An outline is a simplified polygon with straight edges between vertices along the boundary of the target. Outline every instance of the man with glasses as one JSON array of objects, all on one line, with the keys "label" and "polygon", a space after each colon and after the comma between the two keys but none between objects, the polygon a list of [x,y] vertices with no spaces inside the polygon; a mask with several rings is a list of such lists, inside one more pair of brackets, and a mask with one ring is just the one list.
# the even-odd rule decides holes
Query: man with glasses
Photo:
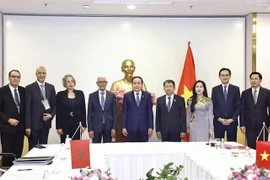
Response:
[{"label": "man with glasses", "polygon": [[29,142],[29,150],[33,148],[36,144],[39,149],[41,144],[47,144],[49,130],[51,127],[51,122],[56,113],[56,94],[55,89],[53,85],[46,82],[45,81],[47,73],[45,67],[39,66],[36,70],[36,75],[37,81],[27,86],[26,87],[26,110],[25,129],[26,135],[28,136]]},{"label": "man with glasses", "polygon": [[219,72],[219,78],[221,82],[221,84],[215,87],[213,87],[212,92],[212,97],[214,117],[214,128],[215,138],[224,138],[225,134],[225,130],[226,132],[228,141],[237,141],[237,135],[238,117],[240,113],[241,108],[240,93],[239,87],[236,86],[229,83],[231,77],[231,73],[230,69],[226,68],[222,68]]},{"label": "man with glasses", "polygon": [[96,83],[99,88],[98,90],[94,92],[89,95],[88,108],[88,127],[89,137],[92,138],[92,142],[95,143],[101,143],[101,139],[103,139],[103,143],[111,142],[112,141],[112,137],[115,137],[116,132],[117,128],[117,106],[116,101],[115,94],[107,90],[106,89],[107,83],[108,83],[105,77],[98,77]]},{"label": "man with glasses", "polygon": [[[23,150],[25,119],[25,88],[19,86],[21,75],[18,70],[11,70],[8,75],[9,84],[0,88],[0,131],[1,135],[2,153],[14,153],[16,156],[16,158],[20,158]],[[11,166],[14,159],[11,157],[3,157],[3,161],[2,166]]]}]

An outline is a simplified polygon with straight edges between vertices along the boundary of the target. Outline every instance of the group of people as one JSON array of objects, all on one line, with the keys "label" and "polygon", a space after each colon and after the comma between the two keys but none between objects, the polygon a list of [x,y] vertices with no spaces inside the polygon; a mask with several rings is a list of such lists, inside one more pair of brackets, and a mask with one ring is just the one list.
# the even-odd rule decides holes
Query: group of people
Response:
[{"label": "group of people", "polygon": [[[24,88],[19,86],[21,75],[18,70],[11,70],[8,75],[9,84],[0,88],[0,128],[2,148],[2,152],[14,153],[18,158],[22,154],[24,135],[28,137],[30,149],[40,144],[47,144],[49,131],[52,119],[56,116],[56,129],[63,144],[67,135],[75,139],[80,139],[79,126],[83,132],[88,127],[88,134],[94,143],[111,142],[117,131],[118,114],[116,96],[113,92],[106,90],[107,82],[106,77],[98,77],[96,83],[99,89],[89,95],[87,117],[84,93],[75,89],[76,81],[72,75],[65,75],[62,80],[63,86],[67,89],[56,93],[53,85],[46,82],[46,68],[41,66],[36,69],[36,81]],[[223,138],[226,130],[228,141],[236,141],[238,118],[240,114],[240,124],[241,130],[246,136],[249,147],[256,149],[255,142],[264,121],[270,130],[268,109],[270,105],[270,91],[260,86],[262,75],[258,72],[250,73],[250,82],[252,87],[242,92],[241,99],[239,87],[230,84],[231,72],[228,68],[223,68],[218,72],[222,84],[212,88],[212,98],[208,97],[206,85],[203,81],[199,80],[194,84],[192,97],[187,101],[188,108],[187,115],[184,98],[175,94],[175,83],[172,79],[164,81],[163,86],[165,94],[157,99],[155,125],[157,137],[163,141],[180,142],[188,132],[192,141],[209,141],[209,132],[214,131],[216,138]],[[127,137],[127,142],[146,142],[152,136],[154,127],[152,95],[148,92],[141,76],[133,76],[135,69],[134,61],[127,59],[122,64],[122,70],[125,74],[124,78],[113,83],[111,90],[118,90],[126,87],[126,92],[123,99],[121,119],[121,133]],[[12,157],[3,157],[3,166],[12,166]]]}]

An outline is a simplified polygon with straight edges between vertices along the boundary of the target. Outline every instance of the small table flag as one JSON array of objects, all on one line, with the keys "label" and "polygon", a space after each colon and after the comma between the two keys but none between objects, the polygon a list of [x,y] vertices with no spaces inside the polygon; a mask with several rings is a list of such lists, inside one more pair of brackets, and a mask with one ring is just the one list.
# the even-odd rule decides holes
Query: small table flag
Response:
[{"label": "small table flag", "polygon": [[71,145],[71,153],[72,169],[79,168],[84,168],[88,166],[90,167],[90,145],[89,140],[72,140],[70,141]]}]

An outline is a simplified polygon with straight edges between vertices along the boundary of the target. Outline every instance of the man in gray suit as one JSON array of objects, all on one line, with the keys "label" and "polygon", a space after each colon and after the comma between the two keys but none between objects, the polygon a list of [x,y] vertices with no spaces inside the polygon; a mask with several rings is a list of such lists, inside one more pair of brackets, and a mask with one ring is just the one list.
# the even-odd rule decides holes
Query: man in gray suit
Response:
[{"label": "man in gray suit", "polygon": [[117,105],[116,101],[115,94],[111,92],[106,90],[107,81],[105,77],[98,77],[96,82],[99,88],[100,89],[94,92],[89,95],[88,108],[88,127],[89,137],[92,138],[93,143],[101,143],[101,140],[103,136],[103,143],[110,142],[112,141],[112,137],[115,137],[116,132],[117,128]]},{"label": "man in gray suit", "polygon": [[36,145],[43,144],[47,144],[48,134],[51,127],[51,122],[56,112],[56,104],[55,106],[56,98],[56,94],[54,86],[46,82],[45,83],[46,75],[46,70],[44,66],[39,66],[36,70],[37,81],[27,86],[26,87],[26,107],[25,130],[27,137],[28,135],[29,143],[29,150],[33,148]]}]

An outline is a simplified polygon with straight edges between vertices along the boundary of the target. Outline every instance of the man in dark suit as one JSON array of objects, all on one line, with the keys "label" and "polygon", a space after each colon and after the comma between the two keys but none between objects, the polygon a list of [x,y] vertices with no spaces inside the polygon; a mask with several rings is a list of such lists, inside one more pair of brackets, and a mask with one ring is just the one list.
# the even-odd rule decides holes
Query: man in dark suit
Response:
[{"label": "man in dark suit", "polygon": [[152,103],[151,94],[147,92],[142,90],[143,84],[143,80],[142,78],[138,76],[134,76],[132,79],[132,84],[133,90],[124,94],[123,104],[122,109],[122,134],[127,137],[127,142],[147,142],[149,137],[151,137],[153,129],[153,116]]},{"label": "man in dark suit", "polygon": [[[19,85],[21,76],[20,72],[17,70],[13,70],[8,73],[9,79],[9,84],[0,88],[0,131],[1,135],[2,153],[14,153],[18,159],[21,156],[23,148],[24,137],[25,117],[25,89]],[[3,161],[2,166],[11,166],[14,159],[11,157],[3,157]]]},{"label": "man in dark suit", "polygon": [[158,139],[162,139],[162,141],[164,141],[181,142],[181,138],[184,138],[186,130],[186,115],[184,98],[181,97],[175,94],[174,95],[175,87],[175,82],[172,80],[166,80],[163,84],[164,92],[165,90],[166,95],[162,96],[157,99],[156,114],[156,131]]},{"label": "man in dark suit", "polygon": [[[260,131],[263,127],[263,123],[265,123],[270,130],[269,115],[270,99],[269,90],[260,86],[262,79],[262,75],[258,72],[253,72],[249,75],[250,79],[251,88],[247,89],[246,90],[242,92],[241,99],[241,106],[240,123],[241,131],[246,134],[247,144],[250,148],[256,149],[256,142],[257,136],[259,136]],[[268,134],[266,130],[265,129],[265,133],[262,133],[258,140],[263,140],[264,138],[267,142],[268,136]]]},{"label": "man in dark suit", "polygon": [[103,138],[103,143],[111,142],[112,141],[112,137],[115,137],[116,132],[117,128],[117,106],[116,101],[115,94],[111,92],[106,90],[107,81],[105,77],[99,77],[96,82],[99,88],[99,90],[94,92],[89,95],[88,108],[88,127],[89,137],[92,138],[93,143],[101,143],[101,139]]},{"label": "man in dark suit", "polygon": [[49,130],[51,127],[51,121],[56,113],[56,94],[54,86],[46,82],[45,83],[46,75],[46,70],[42,65],[36,69],[36,73],[37,81],[27,86],[26,87],[26,109],[25,130],[29,140],[29,150],[33,148],[36,144],[47,144]]},{"label": "man in dark suit", "polygon": [[215,138],[224,138],[225,134],[225,130],[226,132],[228,141],[237,141],[237,136],[238,118],[241,109],[240,92],[239,87],[236,86],[229,83],[231,77],[231,73],[230,69],[226,68],[222,68],[219,72],[219,80],[220,78],[222,84],[212,88],[212,97],[214,117],[214,130]]}]

